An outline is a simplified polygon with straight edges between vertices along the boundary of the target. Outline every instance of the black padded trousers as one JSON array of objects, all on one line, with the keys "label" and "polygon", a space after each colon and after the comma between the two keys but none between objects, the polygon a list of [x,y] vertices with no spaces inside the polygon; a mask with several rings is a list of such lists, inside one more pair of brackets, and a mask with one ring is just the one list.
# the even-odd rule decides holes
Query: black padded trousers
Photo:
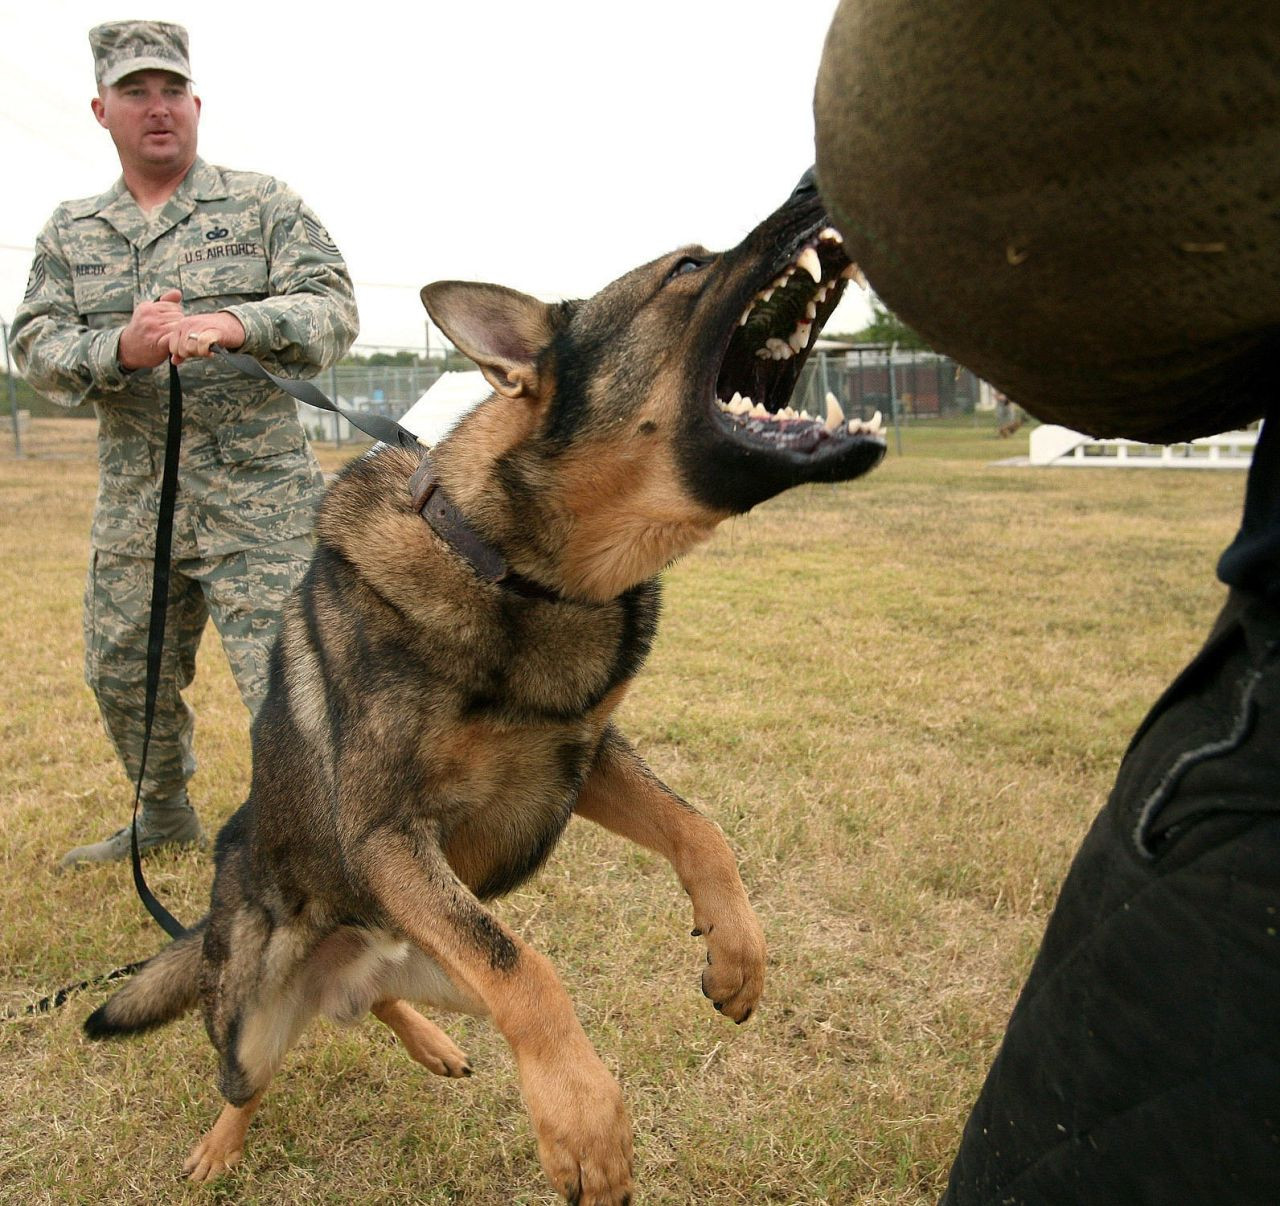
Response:
[{"label": "black padded trousers", "polygon": [[1280,1206],[1280,607],[1235,591],[1204,648],[1157,703],[1130,744],[1111,796],[1074,860],[1001,1046],[963,1134],[942,1206]]}]

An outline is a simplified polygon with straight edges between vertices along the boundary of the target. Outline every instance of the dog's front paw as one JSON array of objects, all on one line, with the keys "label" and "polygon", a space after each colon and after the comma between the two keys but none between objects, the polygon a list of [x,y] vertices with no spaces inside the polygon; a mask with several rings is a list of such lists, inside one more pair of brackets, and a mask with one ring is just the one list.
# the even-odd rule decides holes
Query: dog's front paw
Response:
[{"label": "dog's front paw", "polygon": [[209,1132],[194,1146],[184,1163],[182,1171],[191,1182],[204,1183],[220,1177],[238,1162],[242,1154],[242,1147],[228,1148],[214,1132]]},{"label": "dog's front paw", "polygon": [[750,906],[744,902],[740,907],[712,919],[695,915],[694,936],[703,936],[707,944],[707,965],[702,974],[702,990],[718,1010],[740,1025],[749,1019],[763,990],[766,949],[764,934]]},{"label": "dog's front paw", "polygon": [[589,1046],[584,1052],[553,1060],[521,1061],[520,1071],[521,1086],[537,1136],[540,1161],[554,1188],[575,1206],[627,1206],[632,1196],[632,1135],[629,1117],[619,1086]]}]

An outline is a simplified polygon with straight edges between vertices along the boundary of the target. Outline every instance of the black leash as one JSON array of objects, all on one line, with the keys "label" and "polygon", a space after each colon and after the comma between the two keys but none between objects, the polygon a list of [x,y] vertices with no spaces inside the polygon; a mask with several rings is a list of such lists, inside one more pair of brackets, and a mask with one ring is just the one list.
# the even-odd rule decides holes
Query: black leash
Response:
[{"label": "black leash", "polygon": [[419,448],[418,440],[409,431],[393,420],[376,414],[350,412],[339,407],[309,381],[282,377],[270,372],[251,356],[226,350],[218,345],[213,345],[212,353],[249,377],[268,382],[296,399],[314,407],[335,413],[375,440],[408,448]]},{"label": "black leash", "polygon": [[131,855],[133,879],[138,896],[153,918],[170,937],[177,939],[188,931],[152,893],[143,876],[138,838],[138,819],[142,787],[153,724],[161,667],[167,612],[171,562],[173,518],[176,503],[178,466],[181,438],[183,399],[177,367],[169,360],[169,399],[165,450],[153,562],[153,574],[147,651],[143,741],[131,823]]},{"label": "black leash", "polygon": [[[160,680],[171,572],[173,520],[176,504],[183,411],[183,395],[178,368],[169,360],[169,393],[165,448],[157,521],[147,645],[143,740],[131,820],[131,862],[135,891],[153,919],[174,940],[190,933],[156,897],[144,880],[138,836],[138,816]],[[255,359],[214,345],[213,353],[246,375],[270,383],[291,396],[314,407],[335,413],[375,440],[407,447],[420,447],[410,431],[386,417],[367,413],[356,414],[339,407],[310,382],[280,377],[268,371]],[[67,985],[17,1013],[7,1010],[0,1016],[8,1019],[45,1013],[61,1007],[71,995],[89,987],[132,975],[146,960],[139,960],[94,978]]]},{"label": "black leash", "polygon": [[[147,650],[143,740],[131,822],[131,861],[135,891],[153,919],[175,940],[190,933],[152,893],[143,874],[138,837],[138,819],[161,670],[171,569],[173,518],[176,505],[182,426],[183,397],[178,368],[169,361],[169,395],[165,451],[157,519]],[[426,457],[411,485],[415,508],[437,533],[459,553],[482,578],[532,597],[556,598],[554,593],[509,571],[503,558],[474,531],[440,488]],[[214,345],[212,353],[249,377],[268,382],[294,398],[316,408],[333,412],[375,440],[408,448],[421,448],[416,437],[394,420],[375,414],[350,412],[338,406],[309,381],[281,377],[264,368],[255,358]],[[85,988],[128,976],[142,966],[145,959],[63,988],[23,1010],[27,1016],[59,1008],[73,994]]]},{"label": "black leash", "polygon": [[[172,939],[184,936],[188,931],[152,893],[143,875],[138,838],[138,821],[143,781],[158,692],[166,621],[171,563],[173,518],[176,502],[182,422],[183,396],[178,368],[169,360],[169,400],[164,461],[155,542],[147,656],[143,744],[133,806],[131,830],[131,857],[133,878],[137,894],[151,916]],[[283,378],[268,371],[255,358],[214,346],[213,353],[247,376],[269,382],[295,398],[314,407],[334,412],[374,439],[403,446],[417,446],[417,441],[405,428],[384,416],[346,412],[308,381]]]}]

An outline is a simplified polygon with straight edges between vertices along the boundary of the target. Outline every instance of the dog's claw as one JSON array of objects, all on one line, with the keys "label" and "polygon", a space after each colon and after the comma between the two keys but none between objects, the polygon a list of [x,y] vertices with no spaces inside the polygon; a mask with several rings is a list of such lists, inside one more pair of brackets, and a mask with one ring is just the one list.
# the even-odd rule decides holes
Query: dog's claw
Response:
[{"label": "dog's claw", "polygon": [[707,941],[706,963],[701,978],[701,990],[719,1012],[741,1025],[751,1015],[762,991],[766,951],[763,934],[749,905],[743,897],[740,909],[724,910],[713,924],[702,917],[695,928],[702,931]]}]

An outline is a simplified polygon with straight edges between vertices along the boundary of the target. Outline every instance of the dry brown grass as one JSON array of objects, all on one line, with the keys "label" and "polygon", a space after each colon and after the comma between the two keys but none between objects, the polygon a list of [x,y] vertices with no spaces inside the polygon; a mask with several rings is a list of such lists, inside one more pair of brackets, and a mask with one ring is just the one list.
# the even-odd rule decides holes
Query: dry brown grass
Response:
[{"label": "dry brown grass", "polygon": [[[1073,850],[1108,790],[1116,763],[1144,708],[1200,640],[1222,595],[1211,570],[1239,512],[1239,474],[996,469],[985,462],[1018,450],[986,429],[911,429],[905,452],[860,484],[801,490],[737,521],[669,574],[665,622],[653,660],[624,707],[623,723],[658,773],[720,821],[736,850],[772,948],[765,1004],[741,1030],[714,1014],[697,991],[698,944],[668,868],[585,824],[575,824],[543,875],[499,906],[502,915],[555,960],[601,1053],[622,1080],[636,1122],[640,1201],[658,1203],[916,1204],[933,1200]],[[440,1019],[473,1056],[478,1075],[458,1085],[424,1075],[373,1022],[348,1032],[314,1026],[289,1060],[252,1131],[244,1166],[218,1187],[200,1192],[174,1179],[186,1149],[218,1110],[211,1051],[195,1018],[134,1042],[99,1045],[81,1039],[79,1022],[104,993],[92,989],[52,1016],[0,1025],[0,1086],[8,1106],[0,1126],[0,1199],[7,1202],[139,1201],[549,1203],[505,1048],[484,1024]],[[9,665],[1,683],[0,944],[4,1003],[17,1006],[59,985],[158,948],[163,939],[134,900],[124,867],[54,875],[58,852],[123,821],[129,795],[80,678],[79,603],[94,475],[89,424],[78,424],[76,450],[38,420],[27,443],[40,457],[0,460],[0,623]],[[215,825],[239,803],[248,777],[246,721],[213,636],[193,690],[202,768],[193,786],[206,821]],[[151,859],[148,878],[181,919],[199,917],[211,874],[207,857]]]}]

